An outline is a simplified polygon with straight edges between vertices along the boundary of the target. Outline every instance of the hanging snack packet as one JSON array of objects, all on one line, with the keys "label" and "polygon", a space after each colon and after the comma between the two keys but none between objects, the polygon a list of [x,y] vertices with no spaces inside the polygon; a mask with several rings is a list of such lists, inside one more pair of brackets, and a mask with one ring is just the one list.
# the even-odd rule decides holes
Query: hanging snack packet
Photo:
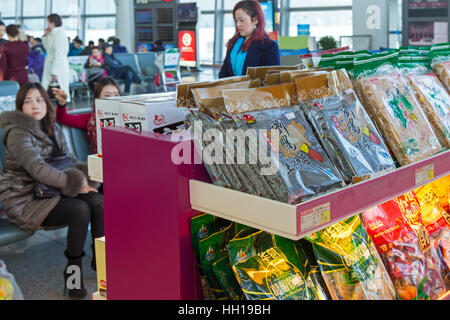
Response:
[{"label": "hanging snack packet", "polygon": [[430,247],[426,233],[422,232],[420,236],[413,230],[411,226],[404,218],[398,204],[394,199],[381,205],[368,210],[363,213],[363,221],[368,233],[373,241],[394,285],[401,299],[408,300],[437,299],[442,292],[444,286],[441,276],[435,267],[431,266],[427,257],[426,252]]},{"label": "hanging snack packet", "polygon": [[433,46],[430,52],[429,56],[432,61],[432,66],[434,71],[437,75],[443,84],[446,88],[450,95],[450,43],[445,43],[443,44],[438,44]]},{"label": "hanging snack packet", "polygon": [[361,87],[361,93],[366,96],[367,108],[373,119],[375,119],[383,135],[399,163],[403,166],[428,158],[442,150],[441,146],[433,130],[407,81],[397,69],[390,64],[390,59],[396,59],[398,53],[378,56],[372,58],[357,58],[355,64],[355,72]]},{"label": "hanging snack packet", "polygon": [[406,77],[430,123],[433,127],[437,137],[442,146],[446,148],[450,148],[450,95],[434,73],[430,73],[424,65],[420,65],[413,68],[405,69]]},{"label": "hanging snack packet", "polygon": [[[245,90],[223,90],[226,107],[229,113],[234,115],[239,127],[246,132],[254,132],[259,138],[263,134],[263,142],[266,153],[277,167],[274,174],[265,176],[277,196],[277,200],[291,204],[295,204],[342,186],[342,179],[315,137],[304,116],[297,107],[291,107],[294,94],[294,83],[276,86]],[[279,137],[270,137],[271,130],[276,130]],[[265,143],[266,139],[270,143]]]},{"label": "hanging snack packet", "polygon": [[431,246],[436,250],[440,263],[440,270],[448,291],[450,288],[450,216],[441,206],[432,184],[428,184],[415,190],[414,191],[420,203],[420,208],[422,215],[422,223],[428,233],[431,242]]},{"label": "hanging snack packet", "polygon": [[339,170],[347,184],[373,173],[387,170],[396,169],[395,165],[380,135],[359,101],[352,87],[351,82],[343,69],[326,74],[307,77],[296,80],[297,93],[302,107],[316,131],[328,155]]},{"label": "hanging snack packet", "polygon": [[432,182],[433,189],[434,189],[439,199],[440,204],[443,209],[448,213],[450,214],[450,175],[448,175],[444,177]]},{"label": "hanging snack packet", "polygon": [[230,263],[237,280],[248,300],[317,300],[318,296],[314,288],[308,284],[308,271],[309,265],[304,253],[293,241],[261,231],[255,233],[245,232],[240,233],[237,237],[230,241],[229,246]]},{"label": "hanging snack packet", "polygon": [[305,238],[312,242],[315,255],[324,279],[331,294],[334,300],[392,300],[396,298],[396,291],[389,276],[380,260],[375,248],[362,223],[358,215],[324,229]]}]

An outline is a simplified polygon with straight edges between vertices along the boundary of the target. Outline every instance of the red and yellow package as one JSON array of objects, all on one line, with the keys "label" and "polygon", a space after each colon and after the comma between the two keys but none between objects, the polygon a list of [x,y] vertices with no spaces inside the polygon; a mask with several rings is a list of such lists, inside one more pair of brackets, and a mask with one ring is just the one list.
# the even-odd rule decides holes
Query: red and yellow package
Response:
[{"label": "red and yellow package", "polygon": [[439,199],[441,206],[446,212],[450,214],[450,175],[448,175],[444,177],[433,182],[432,183],[433,188],[435,191]]},{"label": "red and yellow package", "polygon": [[[429,239],[423,227],[421,232],[416,223],[417,218],[411,219],[414,215],[409,212],[417,209],[420,213],[419,204],[403,199],[396,199],[387,202],[377,207],[367,210],[362,214],[365,226],[376,247],[379,254],[396,288],[401,299],[408,300],[438,299],[445,291],[445,284],[437,268],[438,261],[435,250],[431,247]],[[408,214],[410,216],[409,220],[414,223],[409,223],[405,218]]]},{"label": "red and yellow package", "polygon": [[435,249],[439,258],[441,275],[445,282],[448,291],[450,288],[450,216],[441,206],[432,184],[428,184],[414,191],[420,203],[422,216],[422,222],[429,236],[432,245]]}]

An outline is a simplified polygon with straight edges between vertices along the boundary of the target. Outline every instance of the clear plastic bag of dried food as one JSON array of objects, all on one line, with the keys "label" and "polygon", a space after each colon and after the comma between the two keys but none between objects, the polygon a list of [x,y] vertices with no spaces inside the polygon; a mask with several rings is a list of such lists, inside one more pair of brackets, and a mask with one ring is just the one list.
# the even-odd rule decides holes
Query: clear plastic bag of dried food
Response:
[{"label": "clear plastic bag of dried food", "polygon": [[[302,202],[324,193],[343,186],[342,178],[320,145],[301,111],[296,107],[290,107],[249,112],[235,116],[239,128],[245,130],[253,130],[265,139],[258,139],[263,145],[264,150],[272,165],[276,170],[273,174],[264,176],[280,200],[292,204]],[[270,136],[272,130],[278,133],[276,137]],[[264,152],[260,149],[259,157]]]},{"label": "clear plastic bag of dried food", "polygon": [[421,108],[410,86],[399,70],[391,65],[389,59],[394,58],[395,54],[383,55],[371,59],[365,58],[357,58],[355,65],[355,70],[361,91],[368,105],[366,109],[377,123],[386,141],[399,163],[403,166],[428,158],[441,151],[442,147],[434,132],[432,127]]},{"label": "clear plastic bag of dried food", "polygon": [[382,171],[395,169],[396,167],[383,140],[362,106],[356,96],[355,92],[349,88],[344,94],[317,99],[309,102],[305,108],[308,113],[309,120],[313,125],[324,147],[331,159],[337,166],[347,183],[351,183],[355,177],[361,177]]},{"label": "clear plastic bag of dried food", "polygon": [[325,229],[308,236],[306,239],[312,242],[315,255],[324,279],[331,294],[334,300],[395,300],[397,294],[394,286],[377,253],[375,248],[364,227],[359,216],[355,216],[346,220],[333,225]]},{"label": "clear plastic bag of dried food", "polygon": [[442,43],[444,44],[439,44],[432,46],[429,56],[432,61],[431,65],[434,71],[439,78],[442,83],[450,95],[450,43]]}]

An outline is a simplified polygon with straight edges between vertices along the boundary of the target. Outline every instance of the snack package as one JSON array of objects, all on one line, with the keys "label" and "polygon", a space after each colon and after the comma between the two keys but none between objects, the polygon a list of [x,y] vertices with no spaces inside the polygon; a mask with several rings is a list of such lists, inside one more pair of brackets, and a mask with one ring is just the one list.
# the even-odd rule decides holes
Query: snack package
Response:
[{"label": "snack package", "polygon": [[448,175],[444,177],[439,179],[432,182],[433,189],[435,190],[437,196],[438,196],[441,207],[448,213],[450,214],[450,175]]},{"label": "snack package", "polygon": [[393,284],[380,259],[375,248],[362,223],[358,215],[324,229],[305,238],[312,242],[315,255],[321,271],[331,295],[334,300],[391,300],[396,299],[396,291]]},{"label": "snack package", "polygon": [[406,69],[407,73],[406,77],[430,123],[433,127],[437,137],[441,145],[446,148],[450,148],[450,96],[435,74],[428,71],[425,66],[420,66],[410,69]]},{"label": "snack package", "polygon": [[376,56],[372,58],[357,58],[355,64],[355,75],[360,83],[360,92],[366,96],[365,100],[368,104],[366,108],[373,119],[377,122],[378,126],[400,165],[404,166],[428,158],[442,150],[442,147],[407,81],[399,71],[390,64],[390,59],[395,59],[398,53],[388,55]]},{"label": "snack package", "polygon": [[293,66],[270,66],[252,67],[248,67],[247,70],[247,74],[251,80],[259,80],[261,85],[265,85],[264,81],[265,83],[266,76],[269,72],[274,71],[297,70],[306,68],[305,67],[305,66],[301,64]]},{"label": "snack package", "polygon": [[450,43],[444,43],[442,44],[437,44],[432,47],[429,56],[432,61],[432,66],[434,71],[437,75],[447,90],[450,95]]},{"label": "snack package", "polygon": [[248,300],[318,300],[319,296],[309,280],[309,264],[303,251],[293,241],[261,231],[255,232],[243,231],[236,236],[229,244],[229,251],[230,263],[237,280]]},{"label": "snack package", "polygon": [[[288,88],[290,93],[279,97],[268,94],[267,87],[254,90],[223,90],[226,107],[229,113],[233,114],[239,128],[246,132],[254,131],[256,136],[265,135],[262,140],[266,145],[262,146],[277,166],[275,174],[265,176],[276,195],[276,200],[293,204],[300,202],[342,186],[342,179],[317,140],[301,111],[296,107],[289,107],[292,103],[294,84],[285,84],[275,87]],[[275,129],[278,133],[278,137],[269,136],[271,131]],[[274,92],[278,92],[274,88],[270,88]],[[265,143],[266,139],[270,143]],[[256,149],[253,145],[252,149]]]},{"label": "snack package", "polygon": [[440,263],[440,270],[448,291],[450,288],[450,216],[440,205],[439,199],[434,190],[432,184],[428,184],[415,190],[414,191],[420,203],[420,208],[422,216],[422,223],[428,233],[431,242],[431,246],[436,250]]},{"label": "snack package", "polygon": [[344,70],[338,70],[327,74],[297,79],[296,84],[298,96],[302,108],[315,129],[328,155],[348,184],[357,179],[380,171],[391,170],[396,168],[393,160],[379,133],[359,101],[351,85],[351,81]]},{"label": "snack package", "polygon": [[399,206],[398,201],[391,200],[381,205],[373,208],[366,211],[362,214],[363,220],[368,233],[373,241],[395,287],[401,299],[406,300],[426,300],[438,298],[442,293],[445,287],[443,280],[437,268],[436,261],[433,256],[429,241],[426,231],[422,230],[419,235],[405,219]]},{"label": "snack package", "polygon": [[199,242],[204,239],[208,237],[214,233],[223,229],[229,226],[230,222],[224,219],[219,218],[208,214],[201,214],[196,216],[191,219],[191,239],[196,260],[200,273],[200,278],[201,280],[203,293],[206,300],[211,300],[214,298],[210,287],[206,279],[205,275],[201,266],[199,251]]}]

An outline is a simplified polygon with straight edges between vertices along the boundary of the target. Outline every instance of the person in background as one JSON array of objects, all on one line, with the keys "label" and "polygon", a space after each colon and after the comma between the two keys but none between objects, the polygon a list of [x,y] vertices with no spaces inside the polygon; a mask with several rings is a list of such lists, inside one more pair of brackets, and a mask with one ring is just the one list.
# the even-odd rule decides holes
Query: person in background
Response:
[{"label": "person in background", "polygon": [[43,55],[45,52],[44,45],[43,47],[42,40],[39,38],[35,38],[32,36],[28,36],[28,41],[30,45],[30,50],[33,51],[37,51],[38,53]]},{"label": "person in background", "polygon": [[97,99],[102,99],[120,96],[121,94],[119,86],[114,79],[107,77],[100,79],[97,83],[94,90],[94,102],[92,106],[93,110],[90,114],[82,114],[78,115],[67,113],[67,94],[62,89],[53,89],[58,105],[56,112],[56,118],[59,123],[67,126],[77,128],[83,130],[87,130],[88,138],[90,143],[92,154],[97,154],[97,135],[96,124],[95,101]]},{"label": "person in background", "polygon": [[160,52],[165,51],[165,49],[163,45],[163,42],[161,40],[157,40],[156,42],[155,40],[155,44],[154,47],[149,51],[154,52]]},{"label": "person in background", "polygon": [[114,54],[121,53],[128,53],[128,51],[126,47],[121,45],[120,43],[120,39],[118,38],[114,38],[113,43],[113,52]]},{"label": "person in background", "polygon": [[[84,67],[88,70],[88,83],[92,91],[94,91],[95,83],[102,77],[107,77],[107,72],[105,68],[105,61],[100,48],[98,47],[93,47],[91,55],[87,61]],[[67,92],[69,91],[64,91]]]},{"label": "person in background", "polygon": [[[88,294],[84,284],[82,259],[85,255],[84,250],[89,224],[92,242],[96,238],[104,236],[104,196],[97,191],[99,184],[89,180],[86,162],[79,162],[69,149],[62,128],[54,120],[54,110],[46,90],[38,83],[27,83],[19,89],[16,98],[16,111],[3,112],[0,116],[0,128],[3,129],[6,152],[4,164],[4,170],[0,171],[0,200],[10,222],[25,230],[37,231],[42,227],[59,227],[68,225],[66,249],[64,253],[68,261],[63,273],[64,285],[64,295],[67,290],[70,298],[83,298]],[[37,182],[60,190],[61,195],[38,198],[33,191]],[[49,159],[64,157],[67,163],[58,169],[49,164]],[[78,268],[81,278],[76,280],[79,286],[72,288],[66,285],[74,283],[68,279],[74,275],[73,267]],[[91,246],[93,253],[91,266],[95,271],[95,247]]]},{"label": "person in background", "polygon": [[69,49],[68,57],[69,56],[76,56],[80,55],[80,54],[83,50],[82,46],[82,42],[80,39],[76,39],[70,44]]},{"label": "person in background", "polygon": [[227,48],[227,54],[219,74],[219,78],[234,76],[246,75],[248,67],[280,65],[280,53],[277,43],[270,39],[265,31],[265,21],[261,6],[257,0],[245,0],[237,3],[233,9],[233,13],[236,29],[235,35],[228,41]]},{"label": "person in background", "polygon": [[88,46],[85,47],[83,51],[79,53],[79,56],[83,56],[88,55],[90,56],[92,54],[92,50],[95,46],[94,41],[90,40],[92,41],[89,41]]},{"label": "person in background", "polygon": [[6,28],[6,32],[10,41],[5,43],[0,48],[0,79],[14,81],[18,82],[20,86],[28,82],[28,76],[27,67],[29,51],[29,46],[27,42],[21,41],[19,39],[19,28],[15,25],[11,24]]},{"label": "person in background", "polygon": [[3,21],[0,20],[0,48],[2,44],[7,42],[9,41],[4,38],[6,33],[6,26],[3,22]]},{"label": "person in background", "polygon": [[135,71],[128,65],[124,65],[114,56],[113,49],[111,45],[106,45],[104,51],[105,65],[108,75],[116,79],[123,79],[125,82],[125,95],[130,94],[131,86],[133,82],[138,84],[142,84],[142,81]]},{"label": "person in background", "polygon": [[69,92],[70,77],[70,71],[69,62],[67,56],[69,50],[69,46],[65,29],[62,26],[62,20],[60,16],[56,14],[52,14],[47,17],[47,28],[44,36],[42,39],[43,45],[47,52],[44,65],[44,69],[41,83],[44,88],[48,89],[51,82],[57,82],[61,88],[68,92]]},{"label": "person in background", "polygon": [[103,38],[99,38],[98,41],[98,47],[102,50],[103,50],[106,43],[104,39]]}]

